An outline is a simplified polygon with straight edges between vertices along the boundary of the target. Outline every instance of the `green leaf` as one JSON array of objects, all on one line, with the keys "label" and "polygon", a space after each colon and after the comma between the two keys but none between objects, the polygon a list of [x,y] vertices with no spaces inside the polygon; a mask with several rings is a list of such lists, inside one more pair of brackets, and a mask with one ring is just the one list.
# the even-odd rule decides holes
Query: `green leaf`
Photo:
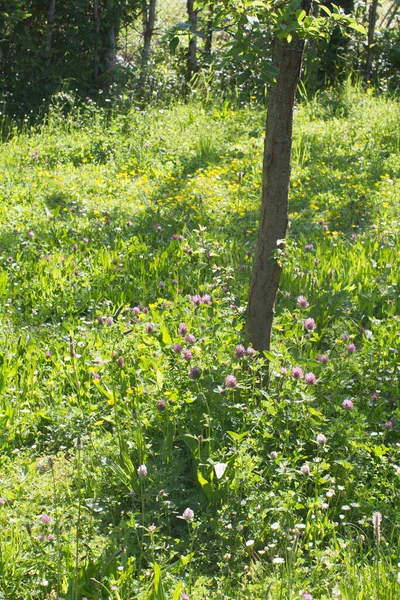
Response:
[{"label": "green leaf", "polygon": [[153,566],[154,570],[154,582],[155,600],[167,600],[165,593],[161,575],[161,570],[160,566],[156,563],[155,562]]},{"label": "green leaf", "polygon": [[176,49],[179,44],[179,40],[180,41],[178,36],[175,36],[170,40],[169,45],[169,51],[173,54],[175,53]]},{"label": "green leaf", "polygon": [[351,21],[347,23],[347,25],[348,27],[365,35],[367,34],[366,30],[363,25],[355,21]]},{"label": "green leaf", "polygon": [[226,431],[227,435],[234,441],[241,441],[247,436],[249,432],[247,431],[240,434],[237,433],[232,431]]},{"label": "green leaf", "polygon": [[175,590],[173,595],[172,600],[180,600],[182,587],[182,582],[179,582]]},{"label": "green leaf", "polygon": [[320,5],[320,9],[324,11],[328,16],[332,16],[330,15],[332,14],[329,8],[324,5]]},{"label": "green leaf", "polygon": [[163,386],[164,380],[164,375],[161,371],[157,369],[156,374],[156,382],[159,389],[161,390]]},{"label": "green leaf", "polygon": [[171,344],[171,340],[172,341],[170,336],[168,330],[165,325],[161,325],[160,329],[162,336],[162,341],[167,345]]},{"label": "green leaf", "polygon": [[240,73],[237,78],[237,81],[239,85],[245,82],[250,78],[251,74],[251,70],[247,68],[244,72]]}]

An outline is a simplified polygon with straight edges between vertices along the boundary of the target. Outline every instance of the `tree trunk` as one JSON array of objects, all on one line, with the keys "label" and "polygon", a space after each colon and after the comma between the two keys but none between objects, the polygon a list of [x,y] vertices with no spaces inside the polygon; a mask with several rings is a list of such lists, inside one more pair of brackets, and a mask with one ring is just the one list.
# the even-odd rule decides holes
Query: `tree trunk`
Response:
[{"label": "tree trunk", "polygon": [[369,10],[368,31],[368,38],[367,55],[365,69],[365,81],[368,81],[370,78],[372,66],[372,60],[375,29],[377,14],[378,0],[372,0]]},{"label": "tree trunk", "polygon": [[206,60],[210,62],[211,56],[212,47],[213,39],[214,13],[214,5],[212,2],[209,6],[208,10],[207,33],[206,32],[205,48]]},{"label": "tree trunk", "polygon": [[55,11],[56,5],[56,0],[50,0],[49,10],[48,15],[48,26],[47,37],[46,52],[49,57],[51,55],[52,43],[52,38],[54,26]]},{"label": "tree trunk", "polygon": [[142,75],[143,81],[145,78],[145,72],[148,63],[152,38],[154,32],[156,11],[156,6],[157,0],[150,0],[149,4],[146,0],[144,0],[143,3],[142,13],[143,31],[143,37],[144,41],[142,55]]},{"label": "tree trunk", "polygon": [[100,26],[99,4],[99,0],[94,0],[93,9],[93,18],[95,22],[95,30],[96,34],[95,39],[94,64],[95,79],[99,74],[99,48]]},{"label": "tree trunk", "polygon": [[105,17],[106,21],[103,42],[104,70],[107,71],[112,70],[116,63],[117,41],[120,23],[120,8],[118,4],[115,0],[106,0],[106,6]]},{"label": "tree trunk", "polygon": [[189,43],[187,57],[187,64],[188,78],[189,82],[194,73],[198,73],[197,50],[197,38],[194,33],[197,29],[197,22],[198,10],[194,8],[194,0],[187,0],[187,8],[189,21],[191,25],[191,30],[192,34],[190,38]]},{"label": "tree trunk", "polygon": [[[275,87],[271,89],[269,96],[264,151],[262,197],[257,246],[253,266],[249,295],[246,329],[249,340],[255,349],[260,351],[269,350],[270,344],[275,300],[279,285],[282,268],[276,256],[276,252],[284,247],[288,221],[288,201],[292,139],[293,114],[296,90],[300,75],[304,41],[295,38],[290,42],[274,38],[272,54],[273,64],[279,71]],[[303,7],[309,14],[311,2],[303,1]]]},{"label": "tree trunk", "polygon": [[147,74],[147,68],[149,60],[151,43],[154,31],[154,27],[156,19],[156,8],[157,0],[150,0],[149,4],[147,0],[143,0],[142,11],[143,35],[143,42],[142,61],[140,79],[140,88],[143,90]]}]

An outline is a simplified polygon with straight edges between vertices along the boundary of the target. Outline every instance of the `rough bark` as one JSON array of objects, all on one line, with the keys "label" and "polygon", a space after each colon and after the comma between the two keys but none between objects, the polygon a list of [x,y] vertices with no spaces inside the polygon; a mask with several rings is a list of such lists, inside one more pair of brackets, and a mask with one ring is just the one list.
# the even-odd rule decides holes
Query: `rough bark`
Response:
[{"label": "rough bark", "polygon": [[188,80],[190,80],[193,74],[197,73],[199,69],[197,59],[197,38],[194,33],[197,29],[197,25],[198,9],[194,10],[194,0],[187,0],[187,6],[188,18],[191,25],[191,31],[193,32],[190,38],[189,43],[187,57],[187,62]]},{"label": "rough bark", "polygon": [[[260,351],[269,350],[274,312],[274,306],[282,269],[276,258],[276,253],[283,245],[277,240],[285,240],[288,222],[288,201],[292,139],[293,114],[296,90],[300,75],[304,41],[294,38],[291,43],[275,38],[273,45],[273,64],[279,71],[275,87],[271,89],[269,96],[264,151],[262,197],[257,246],[253,266],[249,295],[246,328],[248,337],[254,348]],[[303,7],[309,12],[312,2],[303,3]]]},{"label": "rough bark", "polygon": [[367,82],[370,78],[372,68],[373,48],[375,32],[375,28],[377,17],[378,0],[373,0],[369,8],[368,31],[368,36],[367,55],[365,69],[365,79]]}]

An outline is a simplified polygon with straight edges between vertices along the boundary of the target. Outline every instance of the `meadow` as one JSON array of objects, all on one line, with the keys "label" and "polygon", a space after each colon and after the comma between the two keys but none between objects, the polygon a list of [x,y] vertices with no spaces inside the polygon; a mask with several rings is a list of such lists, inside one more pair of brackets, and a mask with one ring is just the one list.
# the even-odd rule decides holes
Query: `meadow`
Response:
[{"label": "meadow", "polygon": [[280,257],[285,269],[277,301],[272,350],[264,358],[246,344],[243,328],[259,210],[265,113],[259,105],[198,101],[143,109],[121,100],[101,109],[89,98],[83,107],[68,94],[58,94],[43,124],[19,129],[4,121],[0,167],[0,599],[15,600],[188,600],[398,600],[400,596],[400,381],[399,102],[346,85],[340,91],[319,93],[315,99],[303,98],[296,111],[288,242]]}]

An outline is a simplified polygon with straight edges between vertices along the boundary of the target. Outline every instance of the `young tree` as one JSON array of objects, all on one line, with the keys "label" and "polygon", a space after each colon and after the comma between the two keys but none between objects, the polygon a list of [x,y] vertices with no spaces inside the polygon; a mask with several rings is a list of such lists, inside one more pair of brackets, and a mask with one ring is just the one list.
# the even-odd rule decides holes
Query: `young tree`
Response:
[{"label": "young tree", "polygon": [[270,346],[275,300],[280,281],[282,266],[277,254],[284,248],[288,222],[288,199],[291,163],[293,112],[297,85],[300,78],[305,39],[317,36],[327,36],[329,26],[336,24],[346,25],[364,31],[352,18],[343,16],[334,6],[335,13],[324,7],[328,19],[322,19],[311,14],[312,0],[292,0],[281,4],[283,8],[276,8],[275,3],[265,2],[266,6],[270,6],[272,11],[270,15],[274,22],[275,35],[273,43],[272,65],[278,72],[275,85],[269,93],[264,152],[262,194],[257,246],[253,266],[249,293],[246,329],[248,337],[254,348],[260,351],[269,350]]}]

